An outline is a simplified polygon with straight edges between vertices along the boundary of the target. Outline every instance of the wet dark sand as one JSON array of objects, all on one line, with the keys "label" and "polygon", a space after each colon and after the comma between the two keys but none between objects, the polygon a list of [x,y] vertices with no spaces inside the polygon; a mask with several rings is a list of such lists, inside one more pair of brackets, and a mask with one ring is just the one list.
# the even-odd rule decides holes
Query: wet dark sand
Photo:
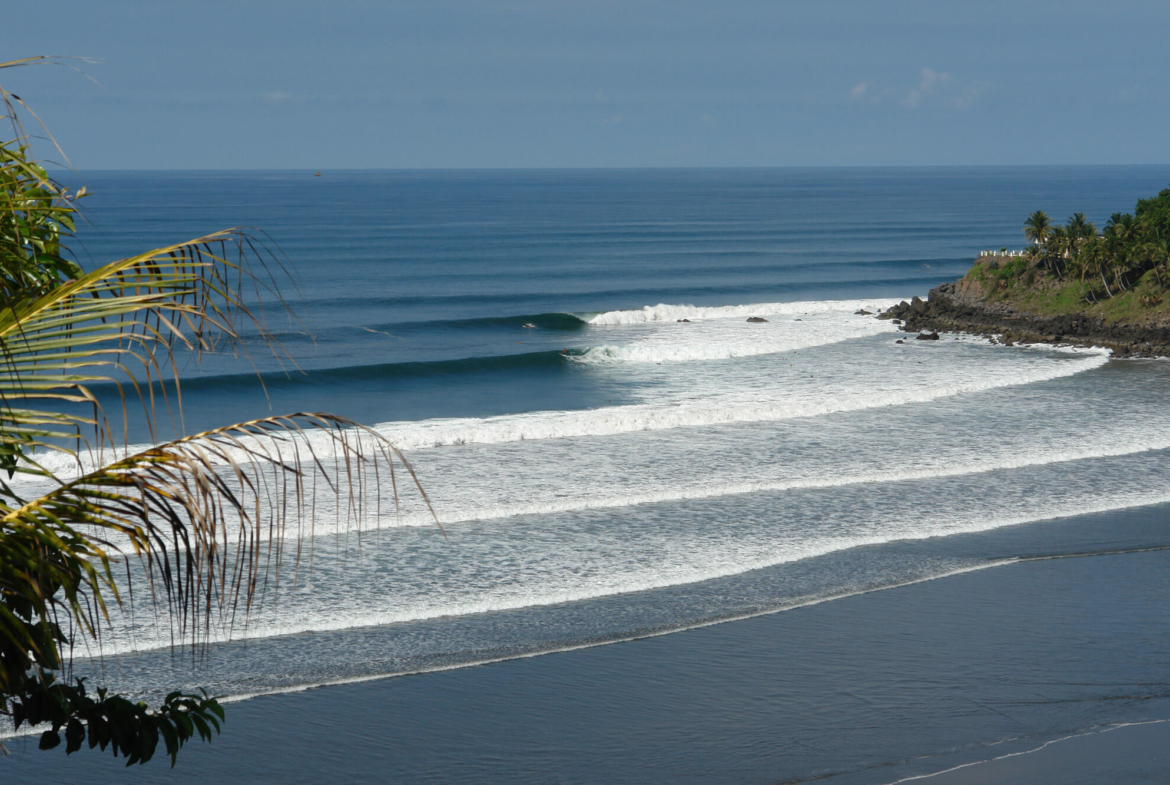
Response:
[{"label": "wet dark sand", "polygon": [[[1170,550],[1146,551],[1027,561],[773,614],[654,638],[436,673],[321,688],[229,704],[226,733],[211,744],[188,747],[173,772],[162,758],[128,771],[109,756],[36,751],[35,738],[8,740],[13,755],[0,762],[0,782],[319,782],[323,781],[641,783],[799,782],[878,783],[949,771],[920,781],[928,783],[1170,781],[1170,723],[1134,725],[1101,732],[1112,725],[1170,719]],[[1132,518],[1157,533],[1166,517],[1165,507],[1091,519],[1104,533]]]},{"label": "wet dark sand", "polygon": [[1170,777],[1170,721],[1157,721],[1141,724],[1109,727],[1049,742],[1033,750],[971,764],[934,775],[909,780],[924,785],[975,785],[985,783],[1103,783],[1166,782]]}]

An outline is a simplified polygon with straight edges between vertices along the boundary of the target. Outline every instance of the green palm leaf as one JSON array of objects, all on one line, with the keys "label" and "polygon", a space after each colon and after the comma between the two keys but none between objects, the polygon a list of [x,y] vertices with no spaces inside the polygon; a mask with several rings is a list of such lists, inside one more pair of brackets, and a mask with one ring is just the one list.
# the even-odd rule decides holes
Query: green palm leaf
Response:
[{"label": "green palm leaf", "polygon": [[[209,623],[212,613],[247,611],[265,580],[263,549],[273,548],[277,565],[285,539],[311,533],[315,481],[320,481],[331,496],[341,495],[359,502],[347,508],[347,515],[359,525],[367,515],[380,516],[381,509],[365,510],[360,502],[368,496],[378,500],[383,470],[397,503],[397,466],[418,484],[412,468],[384,437],[342,418],[318,413],[299,413],[236,424],[156,446],[112,462],[3,513],[0,524],[0,575],[28,570],[30,547],[51,547],[61,554],[65,574],[53,573],[54,594],[37,588],[26,599],[45,617],[62,610],[89,635],[96,635],[100,622],[108,619],[106,597],[122,602],[110,565],[130,554],[143,558],[153,595],[165,601],[180,623],[179,635],[197,643],[199,629],[191,622]],[[307,428],[328,434],[324,450],[302,437]]]},{"label": "green palm leaf", "polygon": [[[58,745],[63,727],[69,753],[85,738],[139,763],[149,758],[161,736],[171,757],[197,731],[204,737],[223,715],[214,698],[172,693],[156,711],[98,689],[94,700],[80,680],[74,685],[56,679],[78,641],[100,640],[112,605],[132,601],[135,584],[145,581],[149,598],[169,614],[175,639],[198,645],[209,640],[212,623],[230,630],[238,613],[246,615],[263,593],[278,588],[284,543],[295,540],[294,566],[299,564],[304,534],[311,548],[317,491],[337,499],[347,527],[379,514],[385,482],[398,510],[398,473],[404,470],[434,518],[433,509],[409,464],[384,438],[345,419],[315,412],[246,421],[127,454],[92,385],[115,383],[125,418],[128,400],[138,399],[154,442],[160,408],[181,413],[176,356],[243,347],[244,329],[276,348],[263,307],[266,301],[286,310],[275,282],[281,262],[256,236],[237,228],[114,261],[86,274],[70,260],[65,242],[72,234],[76,200],[28,156],[28,143],[13,106],[24,102],[0,88],[0,97],[15,132],[15,142],[0,143],[0,507],[0,711],[20,723],[51,725],[40,741],[43,749]],[[76,479],[54,475],[43,458],[50,450],[71,456]],[[140,579],[131,579],[131,559],[141,561]],[[0,69],[42,59],[0,64]]]},{"label": "green palm leaf", "polygon": [[[240,282],[250,283],[258,292],[276,292],[271,275],[259,276],[252,271],[262,247],[240,230],[229,230],[113,262],[36,298],[18,301],[0,311],[0,445],[25,448],[51,445],[47,440],[83,436],[83,428],[95,428],[96,447],[113,446],[111,430],[99,403],[88,387],[95,383],[128,381],[144,404],[158,396],[166,403],[167,387],[160,385],[176,349],[185,348],[199,355],[226,342],[236,342],[241,321],[250,323],[264,339],[272,340],[262,318],[245,307],[239,292]],[[48,404],[88,404],[88,412],[41,408]]]}]

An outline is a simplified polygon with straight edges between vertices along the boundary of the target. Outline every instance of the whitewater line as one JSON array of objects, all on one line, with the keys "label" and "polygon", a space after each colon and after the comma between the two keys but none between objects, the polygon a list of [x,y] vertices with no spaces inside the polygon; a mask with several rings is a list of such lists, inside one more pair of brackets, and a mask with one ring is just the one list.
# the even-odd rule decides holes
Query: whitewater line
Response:
[{"label": "whitewater line", "polygon": [[[1082,359],[1028,374],[990,375],[970,383],[942,385],[881,393],[859,393],[833,398],[819,398],[796,401],[774,400],[742,402],[724,399],[665,404],[635,404],[577,411],[538,412],[482,418],[443,419],[382,423],[372,427],[375,432],[406,452],[443,447],[585,437],[602,437],[629,433],[761,422],[773,422],[931,402],[939,399],[1046,382],[1094,370],[1109,361],[1103,350]],[[329,435],[308,431],[281,438],[311,448],[319,458],[332,458],[333,442]],[[53,453],[36,456],[43,464],[63,480],[79,476],[75,460],[63,454]],[[143,444],[105,453],[113,459],[148,449],[151,445]],[[239,463],[250,463],[250,457],[242,451],[228,450]],[[375,447],[367,437],[354,434],[365,448]],[[84,456],[86,467],[96,464],[92,457]]]},{"label": "whitewater line", "polygon": [[990,376],[965,384],[948,384],[882,393],[865,392],[833,398],[818,398],[796,401],[774,400],[744,402],[722,399],[670,404],[638,404],[570,412],[543,412],[476,419],[435,420],[412,423],[385,423],[374,426],[374,430],[405,451],[472,444],[493,444],[563,438],[605,436],[644,431],[653,431],[758,422],[773,422],[929,402],[944,398],[1045,382],[1093,370],[1108,362],[1107,354],[1101,352],[1081,360],[1062,363],[1053,368],[1028,374]]},{"label": "whitewater line", "polygon": [[[1043,750],[1052,745],[1071,740],[1106,733],[1128,727],[1149,725],[1170,722],[1170,719],[1156,719],[1152,720],[1117,723],[1101,726],[1096,726],[1084,731],[1072,733],[1062,737],[1052,739],[1031,749],[1023,750],[991,758],[958,765],[932,773],[913,775],[892,781],[887,785],[895,785],[916,780],[929,779],[966,768],[992,763],[1014,757],[1032,754]],[[1005,741],[1016,741],[1020,737],[1014,737]],[[1001,741],[993,744],[1005,743]]]},{"label": "whitewater line", "polygon": [[[965,534],[979,533],[1005,527],[1170,502],[1170,492],[1158,494],[1129,495],[1094,504],[1054,506],[1038,515],[1034,512],[994,519],[961,519],[926,529],[894,527],[882,534],[823,538],[794,547],[786,545],[781,552],[773,551],[745,559],[725,557],[719,565],[690,568],[652,577],[610,576],[611,580],[584,586],[564,587],[535,596],[470,599],[442,604],[429,604],[406,611],[333,615],[328,618],[291,624],[282,619],[247,626],[239,640],[260,640],[289,635],[369,628],[408,622],[428,621],[444,617],[460,617],[585,601],[687,585],[734,576],[861,547],[883,545],[897,541],[914,541]],[[162,635],[153,642],[114,644],[101,655],[125,654],[164,649],[171,645]],[[230,632],[218,630],[212,632],[207,643],[223,644],[230,640]],[[1008,557],[1003,564],[1040,559]]]},{"label": "whitewater line", "polygon": [[[800,600],[774,607],[616,637],[506,655],[412,669],[323,680],[253,692],[225,696],[219,699],[221,704],[242,702],[262,697],[299,693],[320,688],[365,683],[387,679],[452,671],[466,668],[583,650],[597,647],[648,639],[807,608],[851,598],[907,587],[989,569],[1019,564],[1046,557],[1009,557],[947,570],[935,574],[894,583]],[[13,738],[42,733],[43,726],[14,731],[10,728],[0,729],[0,739]],[[1106,731],[1128,726],[1161,723],[1169,720],[1120,723],[1105,727]],[[100,656],[142,653],[159,649],[140,649],[106,653]],[[954,770],[948,770],[897,780],[898,782],[935,776]],[[1075,738],[1078,733],[1049,742]],[[283,633],[272,637],[304,633]],[[1098,554],[1077,554],[1077,556],[1092,556]],[[78,660],[87,660],[95,657],[85,657]],[[988,761],[979,761],[967,766]]]},{"label": "whitewater line", "polygon": [[851,312],[861,309],[874,311],[885,310],[902,301],[897,298],[879,298],[873,299],[805,301],[776,303],[765,303],[724,306],[701,306],[661,304],[636,309],[620,310],[603,312],[583,319],[589,325],[627,325],[672,322],[687,318],[691,321],[721,319],[743,319],[751,316],[820,314],[830,312]]},{"label": "whitewater line", "polygon": [[624,636],[496,657],[381,674],[357,676],[228,697],[220,702],[239,702],[262,696],[300,692],[315,688],[367,682],[384,679],[443,672],[482,665],[543,656],[647,639],[785,612],[878,592],[900,588],[982,570],[1016,563],[1015,559],[1000,559],[981,564],[947,570],[937,574],[895,583],[801,600],[771,608],[742,613]]},{"label": "whitewater line", "polygon": [[[700,361],[716,361],[808,350],[896,331],[897,327],[891,323],[853,317],[848,321],[840,321],[829,324],[809,314],[807,320],[765,326],[735,322],[720,324],[696,320],[688,327],[673,325],[628,344],[595,346],[567,351],[564,358],[574,364],[597,365],[684,363]],[[685,331],[686,341],[677,341],[679,331]]]},{"label": "whitewater line", "polygon": [[[608,497],[585,497],[448,511],[444,511],[440,501],[435,506],[443,525],[501,519],[509,517],[631,507],[640,505],[716,498],[766,492],[821,489],[866,484],[884,484],[975,475],[996,471],[1031,468],[1083,460],[1128,456],[1170,449],[1170,438],[1144,443],[1044,455],[985,461],[939,469],[925,469],[877,472],[858,475],[736,483],[701,487],[674,488],[652,492]],[[370,529],[400,526],[434,526],[434,520],[422,513],[411,513],[400,516],[383,515]]]},{"label": "whitewater line", "polygon": [[[617,637],[538,650],[407,670],[339,678],[275,688],[268,690],[219,697],[220,704],[241,702],[263,697],[297,693],[319,688],[364,683],[385,679],[445,672],[465,668],[523,659],[527,659],[652,638],[790,611],[849,598],[928,582],[986,569],[1018,563],[1016,559],[1007,558],[945,571],[940,573],[882,586],[873,587],[812,598],[761,610],[737,614]],[[42,733],[44,725],[15,731],[7,727],[0,730],[0,739],[13,738]],[[151,649],[126,650],[87,657],[79,657],[74,661],[81,661],[161,650],[164,646]],[[277,637],[304,633],[282,633],[271,637]]]}]

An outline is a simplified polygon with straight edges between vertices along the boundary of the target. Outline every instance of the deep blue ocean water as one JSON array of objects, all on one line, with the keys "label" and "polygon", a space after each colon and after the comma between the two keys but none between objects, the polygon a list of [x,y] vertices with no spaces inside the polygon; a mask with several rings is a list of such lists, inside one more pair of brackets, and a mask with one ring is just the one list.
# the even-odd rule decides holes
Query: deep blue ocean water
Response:
[{"label": "deep blue ocean water", "polygon": [[[1099,223],[1170,183],[1168,167],[1017,168],[391,172],[259,172],[91,173],[82,178],[94,195],[82,202],[88,220],[76,249],[84,264],[97,264],[227,227],[253,227],[266,234],[294,275],[290,281],[275,273],[300,322],[270,310],[271,326],[287,352],[307,374],[283,381],[267,376],[274,411],[320,407],[366,423],[595,407],[611,399],[616,390],[570,372],[547,353],[596,343],[595,335],[565,313],[586,315],[666,303],[704,306],[911,296],[963,274],[979,249],[1023,246],[1022,217],[1040,207],[1059,219],[1080,210]],[[218,374],[210,396],[244,416],[270,411],[245,362],[209,363],[203,372]],[[188,407],[195,428],[224,419],[194,399]],[[263,348],[251,352],[263,371],[277,368]]]},{"label": "deep blue ocean water", "polygon": [[[331,411],[370,426],[404,450],[434,504],[443,532],[433,524],[417,494],[405,488],[397,515],[382,486],[383,508],[338,525],[334,500],[320,497],[313,531],[289,535],[312,548],[314,562],[251,613],[246,628],[213,627],[218,644],[196,666],[169,651],[169,626],[141,613],[105,638],[102,679],[124,690],[150,695],[160,686],[198,685],[234,697],[466,665],[653,635],[1014,563],[1022,557],[1159,547],[1170,542],[1158,520],[1112,534],[1052,522],[1169,503],[1170,365],[1162,361],[1114,361],[1102,351],[998,346],[966,335],[899,345],[895,326],[864,314],[961,276],[981,249],[1023,247],[1022,220],[1037,208],[1059,219],[1080,210],[1099,223],[1170,184],[1170,167],[600,171],[91,173],[77,252],[86,266],[231,226],[249,226],[273,251],[273,270],[294,317],[263,295],[269,325],[300,370],[291,370],[246,335],[247,359],[221,355],[181,362],[186,431],[292,411]],[[921,752],[910,722],[877,743],[895,757]],[[805,776],[826,765],[825,758],[791,752],[783,777]],[[1060,713],[1038,719],[1037,734],[1062,731]],[[469,782],[487,773],[464,759],[459,770]],[[131,422],[129,442],[147,442],[146,429]]]}]

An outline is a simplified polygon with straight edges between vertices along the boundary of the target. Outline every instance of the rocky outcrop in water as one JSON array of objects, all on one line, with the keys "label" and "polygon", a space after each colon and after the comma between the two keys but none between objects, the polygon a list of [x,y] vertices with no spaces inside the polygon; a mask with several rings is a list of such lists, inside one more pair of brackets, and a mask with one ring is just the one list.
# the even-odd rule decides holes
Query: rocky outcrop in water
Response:
[{"label": "rocky outcrop in water", "polygon": [[1110,348],[1115,356],[1124,357],[1170,356],[1170,325],[1163,321],[1139,322],[1109,322],[1084,314],[1065,314],[1054,316],[1039,316],[1022,311],[1008,302],[988,302],[976,282],[965,279],[959,282],[946,283],[930,291],[927,301],[916,297],[908,302],[904,301],[879,314],[877,318],[902,320],[901,329],[907,332],[959,332],[980,335],[1009,345],[1017,343],[1041,343],[1087,347],[1096,346]]}]

